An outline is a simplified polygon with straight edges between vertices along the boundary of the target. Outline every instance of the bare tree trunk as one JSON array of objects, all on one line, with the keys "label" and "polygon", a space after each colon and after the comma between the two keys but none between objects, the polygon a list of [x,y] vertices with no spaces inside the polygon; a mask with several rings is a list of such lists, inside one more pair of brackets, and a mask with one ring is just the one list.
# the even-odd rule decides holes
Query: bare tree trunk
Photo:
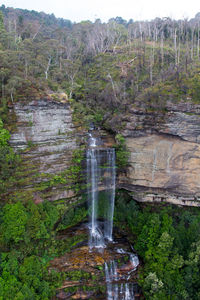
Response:
[{"label": "bare tree trunk", "polygon": [[180,62],[180,40],[179,38],[178,50],[177,61],[178,66]]},{"label": "bare tree trunk", "polygon": [[161,39],[161,66],[163,69],[164,63],[164,34],[162,30]]},{"label": "bare tree trunk", "polygon": [[13,94],[11,91],[11,95],[10,93],[12,103],[14,103]]},{"label": "bare tree trunk", "polygon": [[69,98],[71,99],[72,98],[74,83],[74,79],[76,74],[73,74],[73,76],[70,76],[71,82],[70,93]]},{"label": "bare tree trunk", "polygon": [[150,23],[148,23],[148,30],[149,40],[151,36],[151,30]]},{"label": "bare tree trunk", "polygon": [[155,55],[153,53],[154,51],[152,47],[149,59],[149,72],[150,80],[150,84],[153,85],[153,72],[154,58],[153,56]]},{"label": "bare tree trunk", "polygon": [[193,55],[194,47],[193,42],[194,44],[194,29],[192,29],[192,34],[191,47],[191,60],[193,60]]},{"label": "bare tree trunk", "polygon": [[150,56],[150,84],[153,85],[153,71],[152,68],[153,70],[152,56],[151,54]]},{"label": "bare tree trunk", "polygon": [[32,39],[32,42],[34,40],[39,32],[41,27],[43,26],[41,25],[40,25],[37,31],[34,35]]},{"label": "bare tree trunk", "polygon": [[177,45],[176,40],[177,38],[176,33],[177,29],[175,29],[174,32],[174,44],[175,58],[175,63],[177,66]]},{"label": "bare tree trunk", "polygon": [[59,68],[61,72],[62,70],[62,57],[60,55],[59,62]]},{"label": "bare tree trunk", "polygon": [[4,78],[2,78],[2,98],[4,98]]},{"label": "bare tree trunk", "polygon": [[28,73],[28,63],[26,59],[25,60],[25,79],[27,79]]},{"label": "bare tree trunk", "polygon": [[[144,41],[143,50],[143,67],[147,66],[146,65],[146,45]],[[136,56],[136,58],[137,58],[137,57]]]},{"label": "bare tree trunk", "polygon": [[114,54],[116,49],[116,48],[119,42],[121,37],[121,33],[120,32],[116,40],[115,44],[113,48]]},{"label": "bare tree trunk", "polygon": [[137,66],[136,67],[135,72],[137,81],[136,82],[136,90],[138,93],[139,89],[139,85],[138,84],[139,80],[139,76]]},{"label": "bare tree trunk", "polygon": [[8,31],[11,32],[12,30],[11,24],[11,20],[9,18],[8,23]]},{"label": "bare tree trunk", "polygon": [[16,45],[17,37],[17,28],[16,19],[14,19],[14,29],[15,39],[15,43]]},{"label": "bare tree trunk", "polygon": [[141,43],[143,39],[142,34],[142,28],[141,23],[139,23],[140,37]]},{"label": "bare tree trunk", "polygon": [[153,44],[151,49],[150,58],[150,82],[152,86],[153,84],[153,73],[154,59],[154,53],[155,55],[154,51],[155,45],[155,41],[154,39]]},{"label": "bare tree trunk", "polygon": [[118,102],[118,98],[117,98],[115,86],[112,78],[110,74],[110,73],[106,76],[110,79],[113,91],[113,92],[116,102]]},{"label": "bare tree trunk", "polygon": [[51,63],[52,58],[50,57],[48,61],[47,67],[45,71],[45,77],[47,81],[48,78],[48,73]]},{"label": "bare tree trunk", "polygon": [[199,38],[200,38],[199,35],[199,23],[198,26],[198,30],[197,43],[197,57],[199,61],[199,45],[200,47]]},{"label": "bare tree trunk", "polygon": [[156,26],[155,24],[154,35],[154,40],[157,42],[158,31]]},{"label": "bare tree trunk", "polygon": [[189,44],[188,46],[189,43],[187,37],[186,38],[186,46],[185,61],[185,70],[187,74],[188,68],[188,64],[189,50]]}]

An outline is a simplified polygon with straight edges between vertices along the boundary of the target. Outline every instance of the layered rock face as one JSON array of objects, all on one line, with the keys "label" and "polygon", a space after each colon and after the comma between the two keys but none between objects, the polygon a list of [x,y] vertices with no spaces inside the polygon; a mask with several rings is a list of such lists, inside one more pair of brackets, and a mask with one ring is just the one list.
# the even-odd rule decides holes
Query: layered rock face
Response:
[{"label": "layered rock face", "polygon": [[[69,167],[71,159],[72,151],[77,148],[75,128],[72,122],[72,116],[69,104],[60,103],[55,101],[45,100],[37,100],[25,104],[20,102],[16,104],[14,108],[17,120],[16,126],[16,130],[12,133],[10,142],[15,150],[20,150],[22,155],[22,164],[24,171],[24,175],[22,172],[22,177],[27,177],[27,180],[23,183],[22,181],[22,188],[33,189],[34,184],[36,184],[42,181],[47,181],[50,175],[55,175],[65,170]],[[57,187],[52,193],[52,191],[47,199],[54,200],[67,197],[73,194],[71,191],[67,191],[65,187],[59,188]]]},{"label": "layered rock face", "polygon": [[175,105],[169,102],[166,106],[166,113],[147,113],[144,109],[138,108],[132,109],[130,115],[127,119],[125,128],[123,134],[126,138],[127,146],[130,152],[130,164],[126,175],[120,177],[119,186],[123,187],[132,192],[133,198],[139,201],[164,201],[182,205],[200,206],[200,105],[195,105],[191,103],[185,103],[181,102]]},{"label": "layered rock face", "polygon": [[[14,107],[14,111],[16,116],[16,122],[14,125],[15,129],[12,133],[10,142],[15,151],[21,151],[22,162],[20,165],[20,169],[17,174],[17,180],[14,189],[22,194],[24,191],[29,193],[29,198],[33,196],[33,199],[38,202],[46,199],[50,201],[58,200],[62,199],[70,201],[73,197],[77,197],[77,190],[74,184],[77,179],[73,179],[73,166],[76,173],[76,167],[72,161],[72,157],[74,150],[80,149],[80,144],[85,142],[86,146],[89,135],[83,130],[78,130],[72,121],[72,113],[68,100],[63,103],[57,101],[47,100],[37,100],[24,103],[20,102],[16,103]],[[94,130],[93,134],[98,139],[99,137],[105,147],[109,147],[114,143],[112,137],[102,130]],[[83,181],[87,175],[83,172],[86,172],[86,161],[85,168],[82,173]],[[72,166],[72,171],[67,172]]]},{"label": "layered rock face", "polygon": [[[126,139],[126,143],[130,153],[129,166],[126,173],[119,176],[118,181],[118,187],[127,189],[135,200],[143,202],[168,202],[181,205],[200,206],[200,105],[182,102],[175,104],[169,101],[166,105],[165,112],[160,111],[150,112],[139,104],[133,107],[123,121],[125,125],[122,134]],[[22,190],[26,189],[35,195],[50,200],[55,200],[73,197],[73,192],[65,185],[58,185],[49,189],[43,190],[37,187],[41,182],[45,182],[54,176],[68,169],[70,165],[73,150],[78,148],[77,139],[85,137],[85,133],[78,134],[72,120],[72,116],[69,104],[46,100],[38,100],[24,104],[20,103],[15,104],[15,113],[17,118],[16,129],[11,136],[11,143],[14,148],[22,152],[22,163],[21,180],[17,188]],[[109,139],[99,132],[103,137],[105,145]],[[114,144],[112,139],[108,144]]]}]

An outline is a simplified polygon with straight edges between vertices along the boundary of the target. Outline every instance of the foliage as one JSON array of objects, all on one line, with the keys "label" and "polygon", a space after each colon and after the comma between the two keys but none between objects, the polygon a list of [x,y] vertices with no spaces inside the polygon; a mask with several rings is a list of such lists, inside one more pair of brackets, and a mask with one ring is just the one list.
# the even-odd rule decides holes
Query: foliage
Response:
[{"label": "foliage", "polygon": [[19,156],[16,155],[13,150],[9,145],[9,143],[10,135],[8,130],[4,129],[2,120],[0,118],[0,187],[1,185],[0,190],[2,193],[5,189],[6,181],[9,181],[10,177],[14,172],[15,168],[19,161]]},{"label": "foliage", "polygon": [[70,207],[64,212],[62,216],[62,220],[60,224],[59,225],[58,229],[62,229],[70,227],[77,224],[78,223],[84,220],[88,213],[88,211],[84,206],[80,205],[81,206]]},{"label": "foliage", "polygon": [[[73,247],[76,247],[76,245],[82,242],[87,240],[88,236],[85,234],[78,234],[80,235],[75,235],[66,239],[59,239],[59,238],[55,240],[55,244],[53,249],[51,250],[53,251],[52,254],[53,254],[52,257],[64,255],[66,253],[71,251]],[[62,229],[61,232],[62,234]]]},{"label": "foliage", "polygon": [[116,150],[116,164],[119,170],[119,171],[123,171],[127,166],[128,165],[129,153],[126,146],[125,142],[125,138],[120,134],[118,134],[115,136],[116,144],[115,148]]},{"label": "foliage", "polygon": [[10,135],[8,131],[7,130],[3,128],[3,123],[1,119],[0,120],[0,147],[6,146],[8,143],[9,138],[10,140]]},{"label": "foliage", "polygon": [[81,270],[76,270],[68,272],[67,271],[66,275],[69,280],[76,281],[76,280],[78,281],[87,280],[91,278],[91,274],[85,271]]},{"label": "foliage", "polygon": [[25,227],[27,223],[28,219],[28,216],[26,212],[25,208],[21,202],[16,203],[12,205],[8,204],[3,207],[2,216],[3,214],[2,219],[3,223],[1,225],[1,230],[3,241],[3,242],[7,244],[12,243],[17,243],[22,240],[24,239],[25,231]]},{"label": "foliage", "polygon": [[[123,126],[122,119],[125,119],[131,106],[137,104],[148,111],[165,111],[168,99],[174,103],[180,100],[199,103],[200,98],[199,31],[199,14],[192,20],[177,21],[166,18],[143,22],[126,21],[119,17],[110,20],[107,24],[100,21],[72,24],[69,20],[57,19],[52,15],[32,11],[8,8],[2,5],[0,11],[0,115],[4,123],[9,123],[8,110],[16,101],[49,97],[49,91],[65,91],[68,95],[74,111],[74,122],[87,126],[91,121],[114,132]],[[135,247],[144,262],[144,268],[140,275],[140,280],[146,299],[200,299],[199,271],[200,267],[199,255],[200,251],[199,238],[200,231],[199,227],[200,215],[198,211],[187,211],[166,207],[157,209],[150,207],[140,208],[137,204],[129,199],[124,202],[124,196],[120,194],[116,208],[115,221],[124,228],[128,225],[133,241],[135,237]],[[0,267],[0,299],[49,299],[54,289],[54,282],[59,281],[56,274],[47,274],[47,262],[55,256],[68,250],[79,241],[74,237],[66,242],[56,240],[54,226],[61,217],[59,209],[50,203],[41,203],[37,205],[31,202],[21,203],[17,197],[13,203],[7,203],[1,208],[0,229],[0,247],[2,253]],[[82,164],[84,148],[72,153],[72,166],[65,172],[49,176],[47,180],[37,186],[38,190],[48,190],[60,185],[65,185],[77,192],[83,188]],[[8,184],[12,179],[18,159],[9,144],[10,135],[0,119],[0,192],[5,192]],[[118,170],[123,171],[127,167],[129,154],[123,136],[116,134],[116,159]],[[69,208],[63,217],[60,227],[65,228],[84,219],[87,213],[84,208]],[[20,177],[15,187],[23,184],[25,179]],[[25,195],[25,191],[16,191],[16,195]],[[30,140],[27,146],[34,147]]]},{"label": "foliage", "polygon": [[[24,188],[24,185],[29,185],[29,184],[33,185],[31,192],[40,193],[43,199],[48,199],[51,194],[55,188],[58,188],[68,190],[72,190],[76,193],[78,193],[85,188],[85,184],[83,180],[83,168],[84,150],[84,146],[77,149],[71,151],[71,159],[69,163],[69,167],[65,170],[54,174],[50,173],[44,173],[38,172],[38,164],[30,162],[25,161],[25,164],[20,164],[16,170],[14,178],[11,186],[20,188],[20,187]],[[23,191],[23,197],[29,199],[31,198],[27,191],[27,198],[26,195],[26,191]],[[14,195],[17,196],[18,192],[16,191]],[[34,180],[39,177],[41,180]]]},{"label": "foliage", "polygon": [[153,206],[147,205],[141,208],[132,200],[128,197],[126,201],[123,193],[118,192],[117,197],[118,198],[115,213],[115,221],[119,225],[123,227],[128,225],[132,238],[134,242],[134,247],[144,263],[144,267],[140,272],[140,278],[139,282],[142,287],[146,299],[198,299],[200,291],[200,287],[198,278],[200,270],[199,257],[199,238],[200,234],[199,223],[200,214],[198,209],[187,209],[168,206]]},{"label": "foliage", "polygon": [[[76,244],[82,242],[87,238],[85,234],[73,236],[66,239],[61,239],[55,234],[59,230],[74,225],[81,221],[86,216],[87,211],[80,207],[68,209],[63,219],[63,209],[58,205],[48,202],[40,203],[36,205],[31,201],[25,203],[18,201],[14,203],[8,203],[3,206],[0,215],[0,249],[1,253],[0,260],[0,299],[50,299],[55,294],[55,290],[61,283],[63,279],[61,274],[49,269],[48,262],[55,257],[70,251]],[[55,232],[55,226],[62,216],[61,226]]]},{"label": "foliage", "polygon": [[49,275],[47,270],[47,266],[44,265],[41,260],[38,256],[30,256],[25,258],[19,264],[19,259],[18,257],[19,253],[15,252],[10,252],[12,253],[2,255],[1,271],[0,284],[0,299],[48,299],[52,296],[58,281],[60,280],[58,274],[53,273]]},{"label": "foliage", "polygon": [[[18,246],[25,255],[32,253],[39,253],[36,251],[40,251],[40,247],[44,247],[45,240],[49,241],[52,235],[52,230],[54,225],[58,219],[59,215],[56,207],[48,202],[41,204],[36,205],[30,201],[25,205],[18,201],[19,202],[8,204],[10,203],[5,204],[1,212],[2,216],[2,223],[0,224],[1,242],[1,246],[8,247],[13,250]],[[34,243],[38,240],[38,247],[36,250],[34,247]]]},{"label": "foliage", "polygon": [[53,228],[59,216],[57,209],[53,204],[47,202],[36,205],[32,202],[24,204],[21,202],[15,202],[17,203],[5,204],[1,212],[0,235],[1,242],[0,244],[2,255],[1,254],[0,273],[0,298],[5,299],[49,299],[55,291],[55,287],[59,284],[61,277],[54,272],[50,274],[48,271],[47,256],[51,257],[52,252],[56,255],[56,251],[53,251],[52,247],[54,247],[54,237]]},{"label": "foliage", "polygon": [[83,182],[82,171],[82,164],[84,157],[84,147],[80,147],[79,149],[75,149],[72,154],[71,165],[66,171],[67,172],[64,172],[67,178],[67,179],[71,184],[72,189],[76,190],[74,191],[76,192],[80,191]]},{"label": "foliage", "polygon": [[[166,99],[175,102],[181,100],[199,102],[199,45],[198,41],[199,21],[198,15],[192,20],[177,21],[167,18],[141,22],[127,21],[120,17],[112,18],[107,23],[103,23],[99,20],[93,22],[82,22],[74,24],[68,20],[58,19],[53,15],[20,9],[6,8],[3,4],[0,8],[0,79],[1,83],[0,90],[1,101],[0,108],[1,115],[5,120],[5,114],[7,107],[20,99],[48,97],[49,91],[66,91],[74,109],[74,121],[86,125],[91,121],[117,133],[116,127],[121,126],[121,120],[134,102],[140,102],[149,110],[165,110]],[[111,122],[115,116],[119,116],[119,122]]]}]

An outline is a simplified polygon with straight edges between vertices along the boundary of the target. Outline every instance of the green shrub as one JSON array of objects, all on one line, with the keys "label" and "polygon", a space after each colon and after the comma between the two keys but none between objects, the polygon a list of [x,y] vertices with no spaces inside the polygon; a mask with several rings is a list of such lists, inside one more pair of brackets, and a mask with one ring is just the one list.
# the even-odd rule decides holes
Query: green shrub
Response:
[{"label": "green shrub", "polygon": [[52,230],[54,225],[58,219],[59,215],[57,210],[55,206],[48,202],[36,205],[30,201],[26,206],[19,202],[13,204],[7,204],[3,207],[2,214],[2,222],[0,226],[0,231],[2,238],[2,243],[13,247],[21,241],[28,245],[31,241],[35,241],[41,239],[49,239]]},{"label": "green shrub", "polygon": [[22,240],[24,240],[24,238],[26,230],[26,225],[28,220],[28,216],[27,212],[25,208],[21,202],[17,202],[16,204],[6,204],[3,208],[3,213],[2,211],[3,216],[2,219],[1,230],[0,228],[2,234],[3,240],[6,244],[13,243],[17,243]]},{"label": "green shrub", "polygon": [[5,191],[6,185],[9,180],[13,174],[16,167],[19,161],[19,156],[15,154],[13,150],[9,145],[10,134],[7,130],[3,128],[3,123],[1,119],[0,120],[0,191],[3,192]]},{"label": "green shrub", "polygon": [[60,284],[61,276],[54,272],[49,272],[47,263],[51,258],[56,256],[59,251],[54,248],[55,244],[54,238],[55,234],[53,230],[54,224],[58,221],[59,215],[58,211],[55,205],[49,202],[41,203],[37,205],[30,201],[24,205],[22,202],[10,203],[5,204],[1,211],[0,226],[0,248],[1,252],[0,267],[0,299],[28,299],[26,300],[33,299],[50,299],[55,291],[55,287]]},{"label": "green shrub", "polygon": [[38,299],[45,300],[50,299],[55,292],[55,288],[60,280],[60,276],[57,274],[49,274],[48,272],[47,265],[44,265],[39,257],[35,256],[30,256],[23,259],[20,264],[16,257],[16,253],[14,252],[7,255],[3,255],[1,266],[0,287],[0,299],[6,299],[11,300],[16,299],[27,300],[31,299],[33,300]]},{"label": "green shrub", "polygon": [[146,205],[142,208],[138,205],[129,197],[125,198],[123,193],[117,192],[116,196],[115,219],[115,223],[130,231],[129,238],[134,243],[134,247],[139,255],[145,266],[139,270],[139,283],[142,287],[145,298],[149,300],[153,299],[157,300],[170,299],[180,300],[185,299],[198,299],[200,292],[199,276],[200,270],[200,227],[199,229],[200,214],[199,209],[187,209],[170,206],[154,205]]},{"label": "green shrub", "polygon": [[129,153],[126,146],[125,139],[121,134],[117,134],[115,137],[116,141],[116,147],[115,145],[116,153],[116,166],[118,167],[119,171],[123,171],[127,166],[128,165]]}]

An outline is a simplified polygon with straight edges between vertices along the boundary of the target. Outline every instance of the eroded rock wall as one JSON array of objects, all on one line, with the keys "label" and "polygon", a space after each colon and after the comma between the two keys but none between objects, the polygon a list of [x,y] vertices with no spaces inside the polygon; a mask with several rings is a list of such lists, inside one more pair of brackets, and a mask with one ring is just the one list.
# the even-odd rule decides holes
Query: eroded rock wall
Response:
[{"label": "eroded rock wall", "polygon": [[[78,148],[77,143],[77,139],[78,137],[73,124],[71,110],[69,104],[65,103],[60,103],[55,101],[45,100],[39,100],[26,103],[19,102],[15,104],[14,109],[17,118],[16,129],[12,134],[10,143],[16,151],[20,150],[22,159],[21,178],[22,176],[21,185],[17,188],[32,190],[34,194],[42,193],[39,187],[40,182],[44,182],[49,180],[54,176],[66,170],[70,165],[72,153],[74,149]],[[45,197],[49,200],[55,200],[67,197],[72,196],[73,192],[67,189],[66,186],[57,186],[56,188],[52,188],[48,196],[45,192]]]},{"label": "eroded rock wall", "polygon": [[[175,104],[169,101],[166,105],[165,110],[150,111],[139,103],[134,105],[122,121],[125,126],[121,132],[126,139],[126,143],[130,152],[129,165],[125,173],[118,177],[118,187],[127,189],[135,200],[143,202],[168,202],[183,205],[200,206],[200,105],[182,102]],[[53,187],[49,190],[40,188],[40,183],[47,181],[54,176],[68,169],[70,165],[73,150],[79,148],[77,141],[85,136],[84,132],[78,133],[72,121],[72,116],[69,104],[46,100],[39,100],[24,104],[20,103],[15,104],[15,112],[17,119],[16,130],[12,133],[11,144],[17,150],[22,151],[22,169],[17,189],[26,189],[35,195],[50,200],[69,198],[74,195],[73,191],[66,187],[66,184]],[[113,118],[113,126],[119,123]]]},{"label": "eroded rock wall", "polygon": [[181,103],[174,105],[170,102],[166,106],[167,110],[164,112],[148,112],[144,109],[134,107],[127,119],[126,126],[122,134],[126,137],[126,143],[130,153],[129,167],[126,175],[122,175],[119,179],[119,186],[123,187],[132,192],[133,198],[139,201],[148,201],[152,202],[159,201],[164,201],[182,205],[187,205],[200,206],[200,106],[189,103]]}]

